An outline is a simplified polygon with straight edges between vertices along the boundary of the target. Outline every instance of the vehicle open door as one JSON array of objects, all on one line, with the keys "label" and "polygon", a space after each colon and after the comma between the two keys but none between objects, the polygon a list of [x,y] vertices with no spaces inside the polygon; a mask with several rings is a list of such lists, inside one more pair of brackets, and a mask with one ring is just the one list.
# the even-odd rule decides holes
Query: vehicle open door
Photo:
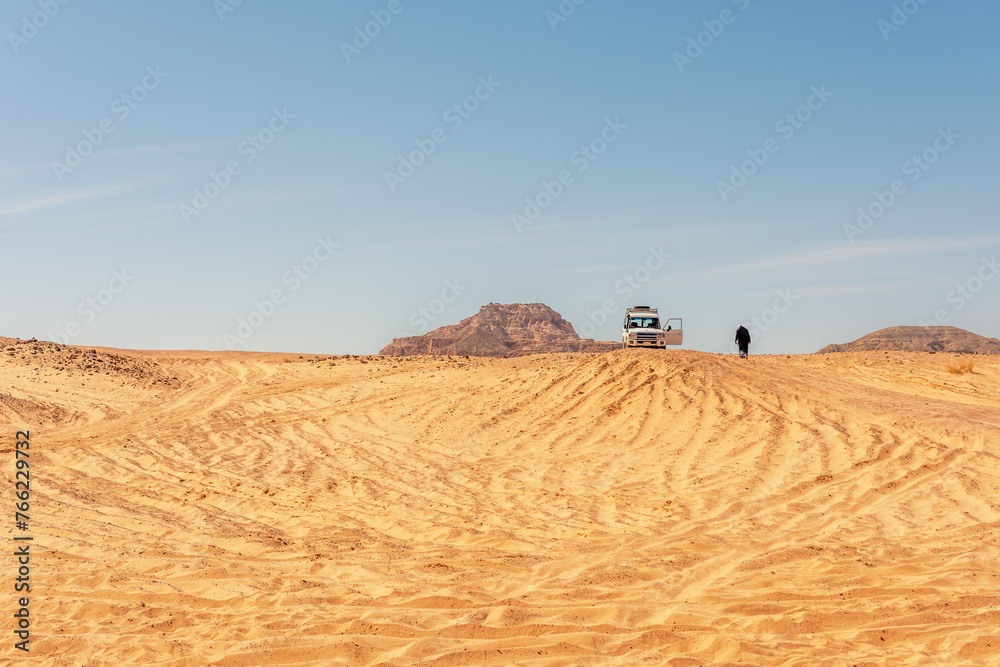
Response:
[{"label": "vehicle open door", "polygon": [[670,345],[679,346],[683,344],[683,318],[670,318],[664,323],[663,328],[666,345]]}]

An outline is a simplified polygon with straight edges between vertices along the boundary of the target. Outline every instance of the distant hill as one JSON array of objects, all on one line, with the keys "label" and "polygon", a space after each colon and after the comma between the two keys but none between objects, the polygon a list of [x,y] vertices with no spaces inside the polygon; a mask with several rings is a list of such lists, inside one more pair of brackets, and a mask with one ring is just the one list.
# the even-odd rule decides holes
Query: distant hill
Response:
[{"label": "distant hill", "polygon": [[542,303],[524,304],[501,304],[491,303],[481,307],[478,313],[454,325],[444,326],[421,336],[396,338],[379,353],[384,356],[408,356],[432,354],[463,355],[486,357],[513,357],[539,353],[562,352],[605,352],[620,348],[619,343],[580,338],[570,322],[562,318],[559,313]]},{"label": "distant hill", "polygon": [[993,338],[987,338],[959,328],[947,326],[920,327],[916,326],[898,326],[879,330],[849,343],[829,345],[819,350],[818,354],[841,352],[876,351],[919,351],[970,354],[1000,354],[1000,340]]}]

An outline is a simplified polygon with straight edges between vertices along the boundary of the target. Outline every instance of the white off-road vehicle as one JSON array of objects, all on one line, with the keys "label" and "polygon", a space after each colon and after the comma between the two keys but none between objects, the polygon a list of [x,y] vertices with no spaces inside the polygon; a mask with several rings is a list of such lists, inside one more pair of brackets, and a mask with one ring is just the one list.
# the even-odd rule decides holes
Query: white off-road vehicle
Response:
[{"label": "white off-road vehicle", "polygon": [[635,347],[647,347],[664,348],[668,345],[683,345],[683,322],[681,318],[671,318],[661,323],[657,309],[646,306],[636,306],[631,308],[627,308],[621,335],[622,348]]}]

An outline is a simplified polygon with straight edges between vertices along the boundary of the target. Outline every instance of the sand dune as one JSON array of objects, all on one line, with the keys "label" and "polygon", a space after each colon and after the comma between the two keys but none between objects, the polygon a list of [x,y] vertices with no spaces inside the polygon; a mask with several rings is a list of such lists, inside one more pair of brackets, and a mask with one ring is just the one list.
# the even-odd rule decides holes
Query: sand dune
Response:
[{"label": "sand dune", "polygon": [[738,358],[691,352],[631,350],[598,355],[545,355],[512,359],[299,357],[295,355],[116,352],[125,374],[104,363],[0,354],[0,420],[8,424],[4,450],[9,459],[14,428],[32,428],[36,551],[33,659],[38,665],[511,665],[1000,665],[1000,457],[1000,359],[976,357],[974,374],[948,374],[954,356],[903,352]]}]

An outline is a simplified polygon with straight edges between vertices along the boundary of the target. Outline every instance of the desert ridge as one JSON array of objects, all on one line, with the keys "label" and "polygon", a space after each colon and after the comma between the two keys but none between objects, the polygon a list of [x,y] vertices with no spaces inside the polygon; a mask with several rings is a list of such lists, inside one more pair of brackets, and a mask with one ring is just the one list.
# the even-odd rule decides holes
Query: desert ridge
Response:
[{"label": "desert ridge", "polygon": [[915,351],[935,353],[941,352],[974,355],[1000,355],[1000,339],[985,337],[953,326],[899,326],[879,330],[846,344],[832,344],[821,349],[818,353],[880,351]]},{"label": "desert ridge", "polygon": [[[1000,364],[998,357],[885,351],[738,358],[680,350],[542,354],[510,358],[414,357],[100,351],[20,342],[0,349],[0,421],[32,430],[36,566],[45,577],[31,599],[38,629],[32,657],[42,664],[300,665],[657,664],[988,664],[997,661],[999,484]],[[972,359],[971,372],[950,370]]]},{"label": "desert ridge", "polygon": [[[484,306],[475,314],[454,325],[446,325],[422,335],[397,337],[379,353],[386,356],[445,355],[488,357],[513,357],[531,354],[569,352],[606,352],[621,348],[621,343],[581,338],[571,323],[547,305],[541,303],[523,304],[505,304],[491,303]],[[428,321],[417,319],[415,323],[426,325]]]}]

